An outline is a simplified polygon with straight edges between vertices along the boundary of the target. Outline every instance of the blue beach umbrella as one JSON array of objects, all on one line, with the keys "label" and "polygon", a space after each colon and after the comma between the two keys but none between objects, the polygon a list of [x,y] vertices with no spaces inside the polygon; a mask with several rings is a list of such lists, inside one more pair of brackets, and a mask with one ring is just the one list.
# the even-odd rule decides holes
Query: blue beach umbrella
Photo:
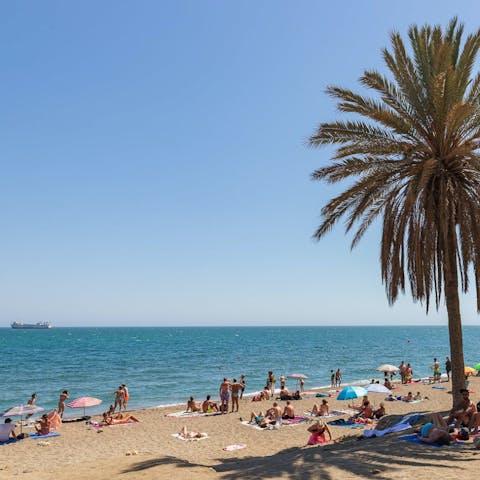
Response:
[{"label": "blue beach umbrella", "polygon": [[368,393],[366,389],[362,387],[358,386],[348,386],[341,390],[337,397],[337,400],[348,400],[364,396],[366,396]]}]

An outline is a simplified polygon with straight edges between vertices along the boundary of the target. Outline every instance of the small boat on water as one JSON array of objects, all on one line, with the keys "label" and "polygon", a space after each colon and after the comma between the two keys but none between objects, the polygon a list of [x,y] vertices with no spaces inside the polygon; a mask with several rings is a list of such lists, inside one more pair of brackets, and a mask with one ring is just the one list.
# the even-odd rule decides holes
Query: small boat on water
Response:
[{"label": "small boat on water", "polygon": [[34,324],[30,324],[21,322],[13,321],[15,322],[11,323],[11,328],[16,329],[48,329],[52,328],[52,324],[49,322],[38,322]]}]

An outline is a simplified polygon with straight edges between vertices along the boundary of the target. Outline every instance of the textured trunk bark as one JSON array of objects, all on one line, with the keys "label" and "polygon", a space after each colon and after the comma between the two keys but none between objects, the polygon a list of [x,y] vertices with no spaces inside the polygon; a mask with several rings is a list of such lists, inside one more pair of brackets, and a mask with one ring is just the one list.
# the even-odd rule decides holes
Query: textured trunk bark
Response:
[{"label": "textured trunk bark", "polygon": [[449,229],[446,252],[444,275],[445,285],[445,298],[447,309],[451,360],[452,364],[452,394],[453,403],[461,399],[460,389],[465,388],[465,380],[462,327],[459,301],[458,278],[458,271],[456,253],[456,236],[455,227]]}]

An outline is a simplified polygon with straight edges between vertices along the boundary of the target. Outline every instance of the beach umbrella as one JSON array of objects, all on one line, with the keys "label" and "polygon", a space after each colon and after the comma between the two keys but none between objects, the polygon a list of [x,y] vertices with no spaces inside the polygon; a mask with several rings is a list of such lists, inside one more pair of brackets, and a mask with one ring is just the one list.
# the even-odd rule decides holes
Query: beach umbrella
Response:
[{"label": "beach umbrella", "polygon": [[303,380],[310,378],[306,375],[301,373],[295,373],[287,375],[287,378],[296,379],[297,381],[297,386],[299,385],[300,381],[300,380],[304,379]]},{"label": "beach umbrella", "polygon": [[464,371],[466,375],[469,375],[477,372],[476,371],[474,368],[467,366],[465,366]]},{"label": "beach umbrella", "polygon": [[370,393],[376,393],[391,394],[392,392],[388,388],[381,384],[375,384],[377,383],[373,384],[369,384],[366,388],[367,392]]},{"label": "beach umbrella", "polygon": [[32,415],[36,413],[40,412],[44,410],[44,408],[32,405],[21,405],[10,408],[2,414],[3,417],[20,416],[20,427],[22,433],[22,424],[23,416],[28,415]]},{"label": "beach umbrella", "polygon": [[388,364],[384,364],[376,368],[377,372],[378,371],[389,373],[394,373],[399,371],[399,368],[393,365]]},{"label": "beach umbrella", "polygon": [[347,400],[365,396],[369,393],[367,391],[365,388],[357,386],[348,386],[341,390],[337,397],[337,400]]},{"label": "beach umbrella", "polygon": [[80,397],[67,404],[68,407],[73,408],[83,408],[84,410],[84,417],[85,415],[85,409],[94,406],[98,405],[102,403],[102,400],[97,398],[91,397]]}]

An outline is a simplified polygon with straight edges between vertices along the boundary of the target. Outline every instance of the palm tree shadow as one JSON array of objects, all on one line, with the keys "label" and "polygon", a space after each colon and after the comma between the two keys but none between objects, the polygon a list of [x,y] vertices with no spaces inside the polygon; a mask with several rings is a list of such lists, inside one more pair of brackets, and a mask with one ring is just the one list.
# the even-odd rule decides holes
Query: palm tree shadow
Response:
[{"label": "palm tree shadow", "polygon": [[227,459],[218,457],[216,465],[195,464],[170,456],[161,457],[134,464],[122,473],[137,472],[162,465],[175,465],[179,468],[206,467],[213,469],[222,480],[236,480],[240,478],[248,480],[275,478],[293,478],[301,480],[333,480],[342,476],[356,476],[370,479],[374,473],[377,479],[391,478],[392,474],[408,470],[417,474],[424,468],[452,468],[445,461],[454,462],[459,478],[470,461],[477,461],[476,454],[480,453],[469,451],[469,456],[465,457],[465,446],[456,446],[440,448],[406,442],[392,436],[387,439],[383,438],[362,439],[351,437],[340,443],[317,447],[288,448],[272,456],[254,456]]}]

